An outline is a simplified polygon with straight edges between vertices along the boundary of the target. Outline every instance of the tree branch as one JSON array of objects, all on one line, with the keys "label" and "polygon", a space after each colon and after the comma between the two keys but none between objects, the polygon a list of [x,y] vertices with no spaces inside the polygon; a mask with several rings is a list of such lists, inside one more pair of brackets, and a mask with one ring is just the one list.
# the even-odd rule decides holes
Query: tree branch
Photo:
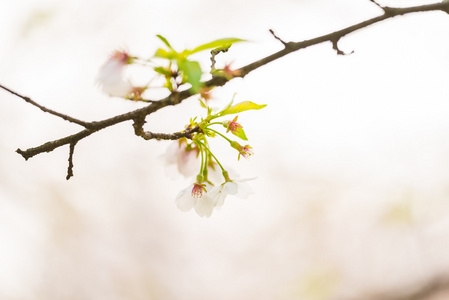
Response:
[{"label": "tree branch", "polygon": [[89,129],[85,129],[75,134],[56,140],[48,142],[37,147],[31,148],[25,150],[17,149],[16,152],[23,156],[25,160],[27,160],[32,157],[38,154],[45,152],[50,152],[59,147],[68,144],[75,143],[84,138],[90,135],[96,131]]},{"label": "tree branch", "polygon": [[188,127],[183,131],[170,134],[164,133],[153,133],[149,131],[144,131],[143,126],[145,123],[145,116],[141,116],[134,119],[134,125],[133,123],[134,130],[136,135],[141,137],[146,140],[154,139],[159,140],[177,140],[181,138],[187,138],[191,139],[194,132],[200,132],[200,127],[196,126],[192,128]]},{"label": "tree branch", "polygon": [[[0,85],[1,88],[37,107],[43,111],[51,114],[73,123],[83,126],[85,129],[77,133],[57,140],[51,141],[36,147],[25,150],[17,149],[17,152],[23,156],[26,160],[38,154],[45,152],[50,152],[59,147],[67,144],[71,145],[70,151],[68,177],[69,179],[73,174],[71,172],[73,165],[72,159],[74,146],[80,140],[98,131],[125,121],[134,120],[133,126],[135,134],[147,140],[154,139],[166,139],[171,140],[183,137],[189,138],[193,132],[198,130],[198,128],[190,129],[172,134],[154,133],[142,130],[145,122],[145,117],[165,107],[178,104],[193,95],[189,90],[178,92],[174,92],[165,98],[160,100],[146,100],[152,103],[145,107],[100,121],[87,122],[53,111],[42,106],[29,98],[19,94],[4,86]],[[426,5],[401,8],[396,8],[381,6],[374,0],[369,0],[378,6],[383,10],[383,14],[381,15],[337,31],[311,39],[298,42],[286,42],[282,40],[270,30],[271,34],[284,45],[284,49],[247,65],[237,70],[233,76],[221,76],[215,75],[209,80],[203,83],[204,88],[211,88],[224,85],[229,81],[236,77],[243,77],[262,66],[293,52],[315,45],[326,42],[330,42],[338,54],[346,54],[338,48],[338,41],[343,37],[353,32],[371,25],[393,17],[417,12],[438,11],[449,13],[449,2],[444,2]]]},{"label": "tree branch", "polygon": [[43,111],[49,113],[53,115],[61,118],[65,120],[82,126],[89,129],[90,123],[82,121],[64,114],[62,114],[47,108],[39,104],[28,97],[22,95],[2,85],[0,85],[0,89],[1,88],[20,98],[21,98],[32,105],[37,107]]},{"label": "tree branch", "polygon": [[330,42],[337,41],[348,34],[376,23],[391,18],[402,15],[419,12],[438,11],[449,13],[449,2],[442,2],[440,3],[402,8],[382,7],[385,12],[381,15],[348,27],[338,31],[311,39],[299,42],[287,42],[285,48],[275,53],[241,68],[241,77],[243,77],[252,71],[264,65],[291,53],[310,46],[320,44],[324,42]]}]

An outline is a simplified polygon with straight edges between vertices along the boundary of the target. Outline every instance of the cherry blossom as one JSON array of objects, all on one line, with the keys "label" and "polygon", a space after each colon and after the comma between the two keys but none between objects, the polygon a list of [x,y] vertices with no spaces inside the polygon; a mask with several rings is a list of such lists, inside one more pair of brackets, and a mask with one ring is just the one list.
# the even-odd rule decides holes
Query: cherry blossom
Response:
[{"label": "cherry blossom", "polygon": [[207,218],[211,216],[215,207],[215,203],[213,198],[212,198],[207,194],[199,198],[198,198],[194,207],[195,210],[197,214],[201,217],[207,217]]},{"label": "cherry blossom", "polygon": [[208,195],[206,188],[206,184],[195,183],[190,185],[181,191],[177,196],[175,201],[178,208],[179,209],[184,212],[190,211],[193,208],[200,217],[211,217],[215,204],[214,200]]},{"label": "cherry blossom", "polygon": [[180,140],[182,141],[174,141],[168,148],[166,152],[163,156],[165,160],[167,166],[175,166],[178,172],[187,178],[192,177],[197,170],[199,166],[198,153],[196,149],[187,149],[187,142]]},{"label": "cherry blossom", "polygon": [[130,63],[132,59],[129,54],[123,51],[115,51],[100,69],[98,74],[97,81],[101,88],[103,92],[111,96],[115,97],[119,97],[126,98],[133,90],[131,83],[123,78],[124,69],[126,65]]},{"label": "cherry blossom", "polygon": [[239,198],[244,199],[248,198],[249,195],[254,193],[250,186],[245,182],[247,181],[255,179],[253,178],[249,179],[242,179],[238,180],[228,181],[220,185],[215,187],[209,192],[208,196],[213,199],[216,207],[222,207],[225,199],[227,195],[237,196]]}]

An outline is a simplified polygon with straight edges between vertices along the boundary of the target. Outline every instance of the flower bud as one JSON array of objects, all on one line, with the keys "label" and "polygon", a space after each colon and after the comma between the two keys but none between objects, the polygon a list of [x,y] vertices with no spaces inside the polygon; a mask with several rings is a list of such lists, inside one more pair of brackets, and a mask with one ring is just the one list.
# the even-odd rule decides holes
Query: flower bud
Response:
[{"label": "flower bud", "polygon": [[229,144],[239,152],[238,160],[239,160],[241,155],[242,156],[245,158],[248,158],[254,154],[253,148],[250,146],[248,145],[242,146],[237,142],[233,141]]},{"label": "flower bud", "polygon": [[237,116],[231,121],[225,121],[224,124],[227,129],[226,133],[227,132],[231,131],[231,133],[236,134],[243,128],[243,126],[237,122],[238,116]]}]

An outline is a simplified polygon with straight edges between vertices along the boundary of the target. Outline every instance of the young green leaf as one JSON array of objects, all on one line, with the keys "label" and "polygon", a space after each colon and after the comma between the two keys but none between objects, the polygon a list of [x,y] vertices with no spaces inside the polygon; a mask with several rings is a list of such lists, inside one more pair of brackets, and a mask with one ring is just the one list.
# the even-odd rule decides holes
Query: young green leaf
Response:
[{"label": "young green leaf", "polygon": [[205,108],[206,110],[208,108],[206,104],[200,99],[199,100],[201,107]]},{"label": "young green leaf", "polygon": [[223,116],[226,115],[239,113],[245,111],[254,109],[257,110],[264,108],[267,105],[259,105],[249,101],[245,101],[240,103],[239,103],[225,109],[219,113],[219,116]]},{"label": "young green leaf", "polygon": [[187,50],[187,55],[189,55],[202,51],[209,49],[212,49],[224,47],[228,47],[233,44],[238,42],[242,42],[246,40],[235,38],[223,38],[225,39],[221,39],[217,40],[201,45],[197,47],[192,50]]},{"label": "young green leaf", "polygon": [[201,81],[202,71],[199,63],[195,61],[184,60],[180,62],[178,62],[178,64],[179,70],[183,72],[186,77],[188,83],[190,83],[192,87],[193,92],[197,92],[201,86]]},{"label": "young green leaf", "polygon": [[176,52],[167,40],[166,38],[160,35],[156,35],[168,48],[174,52]]},{"label": "young green leaf", "polygon": [[248,140],[244,131],[243,128],[239,128],[239,129],[235,131],[231,131],[231,133],[240,138],[243,140],[247,141]]},{"label": "young green leaf", "polygon": [[158,48],[154,56],[157,57],[166,59],[171,60],[173,60],[177,58],[179,54],[174,51],[170,51],[170,52],[164,49],[160,48]]}]

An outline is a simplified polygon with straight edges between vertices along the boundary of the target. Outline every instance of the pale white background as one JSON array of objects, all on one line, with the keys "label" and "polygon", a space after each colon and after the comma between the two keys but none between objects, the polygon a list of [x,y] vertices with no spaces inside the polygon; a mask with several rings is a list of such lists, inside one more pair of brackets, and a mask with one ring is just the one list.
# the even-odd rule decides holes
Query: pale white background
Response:
[{"label": "pale white background", "polygon": [[[216,145],[222,160],[245,177],[258,177],[252,184],[256,194],[246,200],[228,198],[224,207],[208,219],[200,219],[194,212],[182,213],[173,205],[176,194],[191,182],[168,177],[161,156],[169,144],[134,137],[131,123],[122,124],[83,139],[75,149],[75,177],[66,182],[67,146],[25,161],[14,150],[24,149],[77,132],[81,128],[44,113],[2,90],[0,95],[0,299],[308,299],[317,300],[359,298],[375,293],[395,293],[418,288],[435,276],[445,275],[449,266],[449,173],[449,91],[447,87],[449,76],[449,15],[436,12],[399,17],[367,28],[341,39],[340,47],[353,55],[338,57],[329,44],[318,45],[280,59],[215,91],[215,106],[226,105],[236,91],[236,101],[249,100],[269,106],[263,110],[239,116],[256,154],[250,161],[236,162],[236,153]],[[151,56],[161,44],[154,35],[163,34],[179,49],[223,37],[241,37],[251,42],[233,46],[230,52],[219,57],[220,63],[231,62],[237,68],[282,48],[268,32],[270,28],[286,40],[299,41],[334,31],[382,13],[372,2],[359,0],[205,1],[100,0],[82,1],[1,0],[0,5],[0,83],[30,97],[45,106],[87,121],[98,120],[135,109],[142,105],[104,96],[94,84],[99,67],[114,49],[126,49],[136,55]],[[158,132],[175,132],[184,126],[190,117],[203,112],[194,98],[176,107],[167,108],[148,118],[147,129]],[[386,5],[408,5],[430,3],[422,1],[394,1]],[[210,58],[197,56],[207,69]]]}]

